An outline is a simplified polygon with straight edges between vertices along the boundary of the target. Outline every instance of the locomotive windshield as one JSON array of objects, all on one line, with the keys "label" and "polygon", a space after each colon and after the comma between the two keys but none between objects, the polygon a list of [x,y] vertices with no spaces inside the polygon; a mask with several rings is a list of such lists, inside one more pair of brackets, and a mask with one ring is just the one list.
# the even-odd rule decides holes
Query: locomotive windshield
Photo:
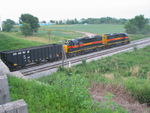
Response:
[{"label": "locomotive windshield", "polygon": [[71,40],[67,40],[65,43],[65,45],[72,46],[74,45],[73,41]]}]

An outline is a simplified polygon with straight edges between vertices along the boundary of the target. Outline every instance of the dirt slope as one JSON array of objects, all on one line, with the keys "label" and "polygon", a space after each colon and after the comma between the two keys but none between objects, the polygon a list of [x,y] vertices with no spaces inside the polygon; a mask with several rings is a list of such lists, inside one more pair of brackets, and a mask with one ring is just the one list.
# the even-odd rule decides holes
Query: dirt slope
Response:
[{"label": "dirt slope", "polygon": [[89,88],[89,91],[92,96],[94,100],[100,101],[104,102],[102,101],[105,101],[104,96],[108,94],[108,92],[113,94],[115,96],[112,98],[112,102],[113,101],[129,111],[129,113],[150,113],[150,108],[149,108],[145,105],[144,104],[140,104],[138,101],[134,100],[130,93],[126,91],[124,87],[110,84],[109,85],[99,84],[93,83],[91,88]]}]

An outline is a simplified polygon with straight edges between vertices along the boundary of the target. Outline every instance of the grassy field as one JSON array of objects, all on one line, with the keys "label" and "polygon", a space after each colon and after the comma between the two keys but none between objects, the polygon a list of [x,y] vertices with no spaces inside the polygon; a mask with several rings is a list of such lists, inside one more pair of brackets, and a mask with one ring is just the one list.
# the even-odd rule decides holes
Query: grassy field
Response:
[{"label": "grassy field", "polygon": [[32,41],[29,41],[25,39],[16,37],[17,36],[13,36],[13,35],[8,33],[4,33],[0,32],[0,51],[5,50],[9,50],[23,48],[28,47],[35,46],[39,45],[44,44],[44,43]]},{"label": "grassy field", "polygon": [[39,31],[34,35],[37,37],[39,37],[43,39],[43,38],[48,40],[49,43],[62,43],[64,40],[71,39],[79,37],[82,37],[83,35],[83,34],[75,32],[76,31],[65,30],[61,29],[63,30],[55,29],[44,29],[43,28],[39,29]]},{"label": "grassy field", "polygon": [[75,25],[53,25],[46,27],[48,26],[43,27],[43,29],[51,29],[60,30],[75,31],[80,31],[89,32],[97,34],[116,33],[123,32],[125,31],[124,26],[124,25],[108,24],[94,24],[82,25],[79,24]]},{"label": "grassy field", "polygon": [[129,37],[131,41],[136,40],[142,39],[145,38],[150,37],[150,34],[145,35],[143,34],[129,34]]},{"label": "grassy field", "polygon": [[[4,32],[0,32],[0,51],[3,50],[15,49],[27,47],[39,45],[44,44],[58,43],[62,43],[66,40],[84,36],[86,34],[83,34],[75,31],[81,31],[93,33],[98,34],[111,33],[115,33],[124,32],[125,30],[123,25],[104,24],[100,24],[96,25],[92,24],[90,25],[53,25],[40,27],[38,32],[33,35],[34,36],[27,37],[23,36],[19,30],[19,28],[14,28],[12,31],[14,32],[7,32],[9,33]],[[147,37],[150,37],[150,35],[141,35],[143,34],[131,35],[129,34],[131,41]]]},{"label": "grassy field", "polygon": [[[60,30],[71,31],[79,31],[88,32],[100,35],[104,34],[115,33],[123,33],[125,32],[124,25],[112,24],[96,24],[82,25],[78,24],[80,25],[54,25],[42,27],[41,29],[48,29],[56,31],[58,30],[62,31]],[[150,33],[149,35],[135,34],[136,35],[132,34],[129,34],[130,40],[133,41],[131,40],[136,40],[141,39],[146,37],[150,37]],[[76,38],[76,36],[71,36],[73,37],[69,37],[72,38]],[[66,38],[64,35],[64,39],[69,39],[68,38],[68,37]],[[57,37],[57,34],[56,35]]]},{"label": "grassy field", "polygon": [[[116,55],[110,56],[93,62],[87,63],[85,61],[81,64],[68,69],[61,68],[55,73],[50,76],[44,77],[37,80],[32,80],[28,81],[19,79],[13,77],[9,77],[9,80],[11,96],[14,100],[22,98],[28,103],[29,111],[31,113],[90,113],[126,113],[129,111],[114,102],[113,98],[115,98],[116,94],[122,95],[126,94],[125,91],[130,94],[123,98],[129,98],[130,95],[134,100],[140,101],[138,102],[143,103],[150,103],[150,73],[150,64],[148,63],[150,60],[150,46],[146,47],[146,48],[138,50],[136,49],[132,52],[121,53]],[[107,91],[102,97],[104,98],[99,101],[93,100],[93,99],[89,89],[97,87],[92,85],[95,84],[105,86],[110,86],[113,88]],[[117,89],[121,86],[121,90]],[[102,93],[100,89],[97,91]],[[138,109],[137,105],[135,109]],[[114,92],[111,91],[114,90]]]}]

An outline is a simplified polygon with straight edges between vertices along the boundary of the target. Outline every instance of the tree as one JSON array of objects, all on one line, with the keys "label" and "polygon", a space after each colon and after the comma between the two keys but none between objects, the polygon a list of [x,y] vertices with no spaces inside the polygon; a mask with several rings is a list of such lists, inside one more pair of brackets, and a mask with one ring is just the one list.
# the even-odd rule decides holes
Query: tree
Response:
[{"label": "tree", "polygon": [[41,23],[45,23],[46,25],[46,21],[44,20],[42,21],[41,22]]},{"label": "tree", "polygon": [[[33,15],[30,15],[30,14],[22,14],[21,17],[19,19],[20,24],[22,24],[22,25],[26,25],[25,28],[30,28],[32,34],[29,34],[32,35],[33,33],[38,31],[38,29],[40,27],[38,23],[39,23],[39,21],[37,17],[34,17]],[[27,30],[28,31],[29,29]],[[29,24],[27,25],[27,24]],[[29,26],[31,26],[29,27]],[[25,23],[26,23],[26,24]],[[29,25],[29,26],[28,25]],[[28,27],[27,26],[28,26]]]},{"label": "tree", "polygon": [[136,34],[139,30],[137,26],[133,24],[132,24],[129,22],[127,22],[125,26],[126,32],[130,34]]},{"label": "tree", "polygon": [[54,20],[50,20],[50,23],[56,23],[56,21]]},{"label": "tree", "polygon": [[15,26],[15,22],[13,20],[9,19],[8,18],[5,22],[4,20],[2,27],[3,25],[3,31],[10,32],[13,27],[14,24]]},{"label": "tree", "polygon": [[63,24],[63,21],[61,20],[57,23],[59,24]]},{"label": "tree", "polygon": [[126,32],[129,33],[133,34],[138,33],[146,33],[145,30],[146,32],[148,28],[149,30],[148,23],[148,19],[144,18],[144,15],[138,15],[140,16],[135,16],[135,18],[129,20],[125,25]]},{"label": "tree", "polygon": [[21,31],[25,36],[29,36],[33,34],[31,27],[28,23],[22,23],[21,28],[20,26]]}]

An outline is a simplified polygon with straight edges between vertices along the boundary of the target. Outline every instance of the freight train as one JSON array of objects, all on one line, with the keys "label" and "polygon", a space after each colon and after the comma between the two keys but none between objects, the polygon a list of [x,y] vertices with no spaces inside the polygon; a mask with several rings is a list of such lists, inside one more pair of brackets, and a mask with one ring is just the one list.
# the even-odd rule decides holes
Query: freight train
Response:
[{"label": "freight train", "polygon": [[7,51],[2,51],[0,52],[0,56],[3,62],[7,65],[10,70],[10,71],[14,71],[31,66],[38,64],[44,63],[57,61],[62,59],[62,54],[65,53],[65,54],[68,58],[72,57],[89,53],[102,50],[105,49],[122,45],[130,43],[128,35],[125,33],[115,33],[113,34],[95,35],[96,36],[78,38],[69,40],[66,41],[65,44],[51,44],[33,47],[20,49]]}]

